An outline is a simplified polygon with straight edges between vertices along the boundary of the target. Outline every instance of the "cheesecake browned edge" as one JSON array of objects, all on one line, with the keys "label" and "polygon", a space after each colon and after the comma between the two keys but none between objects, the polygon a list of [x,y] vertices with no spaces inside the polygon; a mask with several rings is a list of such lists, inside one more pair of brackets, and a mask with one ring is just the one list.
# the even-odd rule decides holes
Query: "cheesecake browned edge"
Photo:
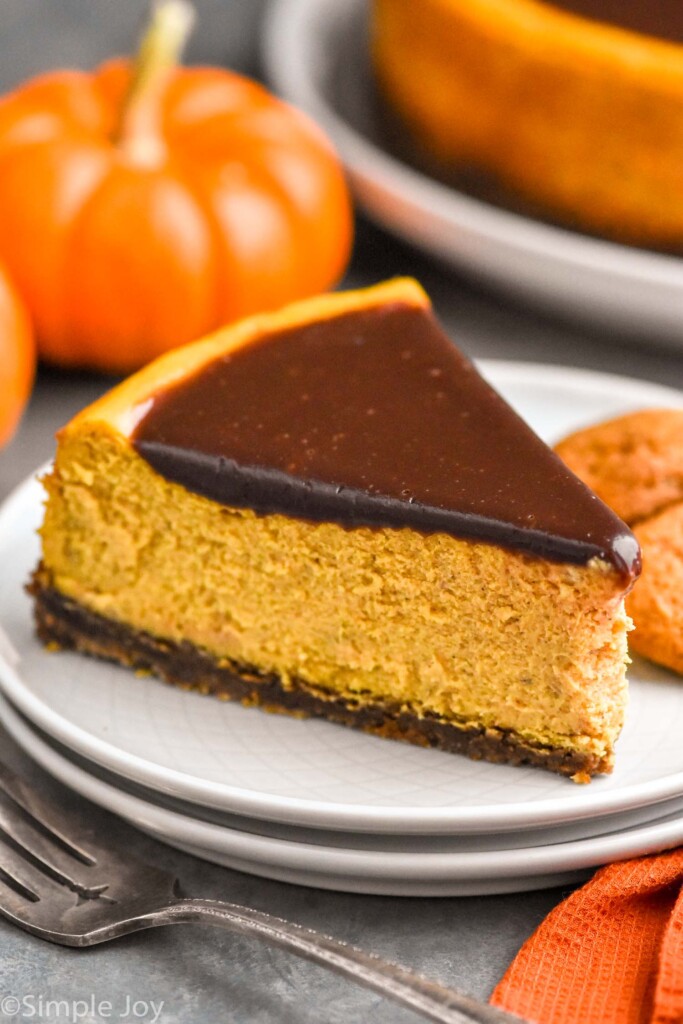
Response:
[{"label": "cheesecake browned edge", "polygon": [[565,748],[535,745],[511,731],[482,726],[475,729],[434,715],[419,716],[394,703],[350,701],[297,678],[285,686],[277,675],[215,657],[187,641],[178,643],[157,637],[95,613],[52,587],[47,570],[40,564],[26,589],[34,597],[34,613],[38,637],[48,648],[71,649],[121,664],[182,688],[274,712],[286,713],[300,717],[319,717],[375,735],[465,755],[474,760],[540,767],[584,782],[596,774],[610,773],[611,761]]}]

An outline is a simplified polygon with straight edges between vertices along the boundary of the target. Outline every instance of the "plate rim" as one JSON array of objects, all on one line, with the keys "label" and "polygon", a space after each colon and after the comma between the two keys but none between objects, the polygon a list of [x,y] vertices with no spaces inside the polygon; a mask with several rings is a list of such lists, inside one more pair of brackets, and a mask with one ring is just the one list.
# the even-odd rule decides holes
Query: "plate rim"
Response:
[{"label": "plate rim", "polygon": [[[262,793],[199,778],[131,754],[75,725],[28,689],[0,645],[0,689],[29,720],[70,749],[126,778],[141,782],[148,787],[204,806],[227,810],[253,818],[324,829],[421,834],[448,834],[520,830],[552,824],[558,811],[556,798],[505,805],[493,804],[467,808],[441,807],[425,808],[345,804]],[[668,402],[683,407],[683,393],[668,386],[614,374],[560,365],[501,360],[478,360],[477,366],[494,387],[504,380],[517,383],[566,384],[603,393],[618,388],[628,402]],[[560,808],[565,822],[594,818],[635,808],[648,801],[660,802],[683,793],[683,771],[618,790],[596,791],[590,805]],[[0,506],[0,538],[5,524],[22,506],[26,493],[36,487],[36,474],[31,475],[15,488]]]}]

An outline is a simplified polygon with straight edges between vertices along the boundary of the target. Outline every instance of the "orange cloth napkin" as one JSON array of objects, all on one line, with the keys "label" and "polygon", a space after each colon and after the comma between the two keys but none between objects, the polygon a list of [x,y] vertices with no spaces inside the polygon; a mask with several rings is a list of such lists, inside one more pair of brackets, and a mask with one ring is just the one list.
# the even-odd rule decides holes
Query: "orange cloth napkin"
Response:
[{"label": "orange cloth napkin", "polygon": [[683,847],[662,854],[625,861],[600,869],[589,882],[554,909],[522,948],[490,998],[493,1004],[538,1024],[683,1024]]}]

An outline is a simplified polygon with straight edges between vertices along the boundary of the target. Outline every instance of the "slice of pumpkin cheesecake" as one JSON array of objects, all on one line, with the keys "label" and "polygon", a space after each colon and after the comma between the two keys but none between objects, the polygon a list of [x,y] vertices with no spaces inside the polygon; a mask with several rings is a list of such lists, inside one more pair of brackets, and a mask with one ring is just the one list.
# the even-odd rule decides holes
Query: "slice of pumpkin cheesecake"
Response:
[{"label": "slice of pumpkin cheesecake", "polygon": [[443,333],[421,288],[411,280],[398,280],[361,291],[324,296],[248,320],[160,358],[81,413],[60,432],[55,467],[45,480],[48,498],[42,534],[43,556],[32,583],[39,637],[47,643],[109,658],[180,685],[268,709],[322,717],[382,735],[494,761],[541,765],[581,781],[611,769],[626,700],[627,627],[622,600],[639,572],[639,546],[626,526],[579,481],[486,382]]}]

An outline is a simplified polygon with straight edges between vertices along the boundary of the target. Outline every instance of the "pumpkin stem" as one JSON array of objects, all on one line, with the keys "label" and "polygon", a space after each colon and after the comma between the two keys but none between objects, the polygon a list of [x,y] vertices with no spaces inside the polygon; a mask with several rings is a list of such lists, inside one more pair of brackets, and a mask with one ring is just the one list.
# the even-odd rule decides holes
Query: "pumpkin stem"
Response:
[{"label": "pumpkin stem", "polygon": [[179,61],[195,20],[195,11],[189,0],[154,0],[148,23],[140,41],[132,72],[130,83],[121,109],[118,127],[114,134],[114,140],[133,162],[147,166],[156,166],[164,161],[166,149],[162,134],[160,120],[163,93],[169,77]]}]

